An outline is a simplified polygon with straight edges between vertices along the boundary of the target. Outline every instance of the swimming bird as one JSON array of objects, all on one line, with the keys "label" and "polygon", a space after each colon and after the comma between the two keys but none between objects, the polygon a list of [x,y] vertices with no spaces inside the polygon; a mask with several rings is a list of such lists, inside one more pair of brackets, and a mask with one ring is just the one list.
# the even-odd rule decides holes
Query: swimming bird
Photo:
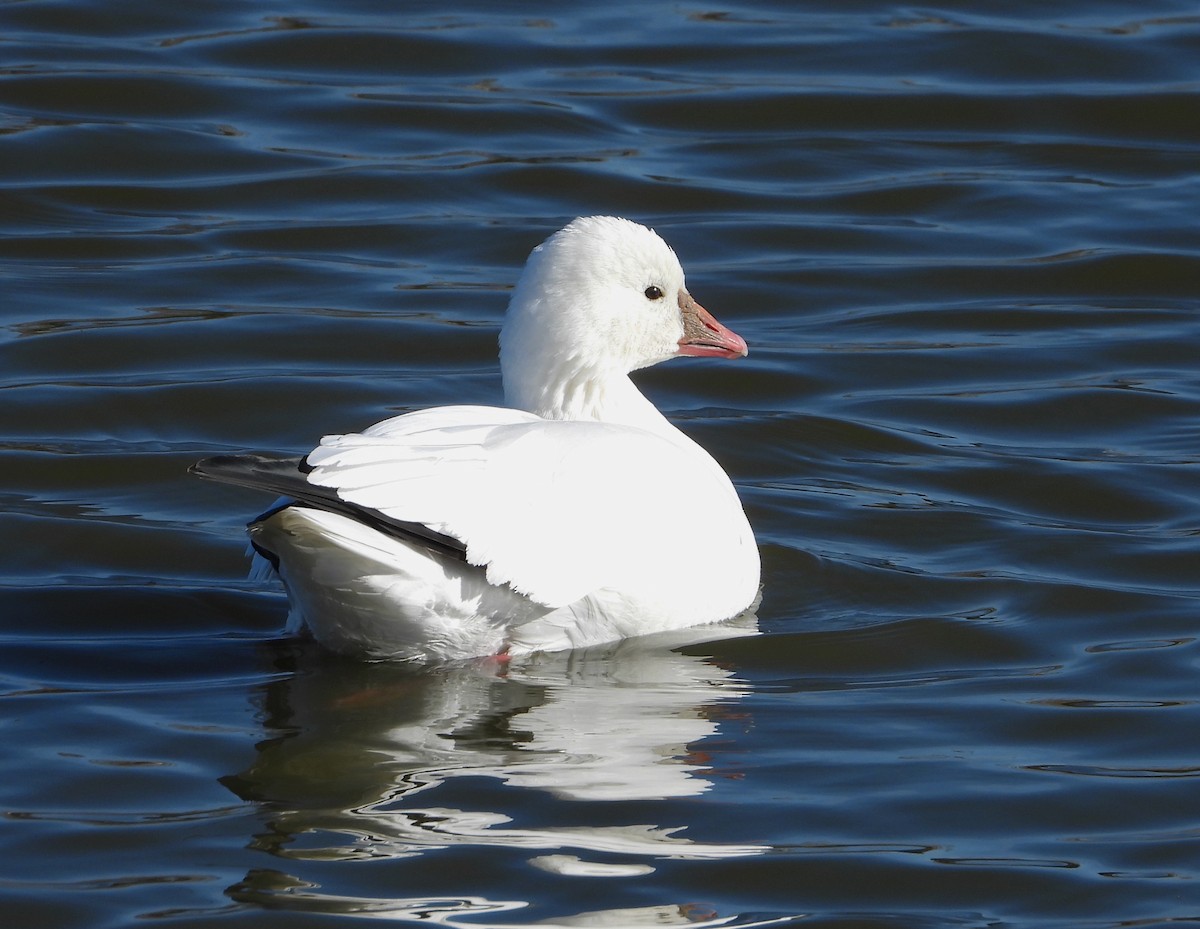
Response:
[{"label": "swimming bird", "polygon": [[625,219],[597,216],[577,218],[533,250],[512,294],[499,342],[505,406],[447,406],[398,415],[357,433],[327,436],[304,459],[249,455],[216,455],[190,468],[201,477],[269,491],[285,498],[248,526],[252,546],[282,580],[290,600],[289,631],[305,631],[333,651],[367,658],[439,663],[477,657],[569,649],[732,618],[747,609],[759,594],[760,563],[755,539],[734,486],[713,457],[673,425],[634,385],[629,372],[679,356],[738,358],[748,354],[745,340],[721,324],[690,295],[676,254],[653,230]]}]

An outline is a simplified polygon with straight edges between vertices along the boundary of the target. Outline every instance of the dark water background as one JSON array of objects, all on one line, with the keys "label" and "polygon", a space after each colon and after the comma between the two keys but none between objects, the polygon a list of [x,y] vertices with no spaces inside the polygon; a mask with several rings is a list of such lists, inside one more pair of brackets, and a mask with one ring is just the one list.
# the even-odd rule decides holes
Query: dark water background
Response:
[{"label": "dark water background", "polygon": [[[750,924],[775,920],[813,927],[1111,927],[1200,921],[1200,505],[1197,476],[1200,411],[1200,11],[1194,2],[951,3],[511,4],[44,2],[0,2],[0,922],[11,927],[337,927],[355,915],[450,926]],[[280,638],[282,594],[246,581],[241,525],[267,501],[187,478],[185,466],[204,454],[249,448],[304,452],[320,437],[425,405],[496,400],[495,338],[509,290],[530,247],[576,214],[612,212],[655,225],[680,252],[696,297],[752,344],[746,362],[679,361],[644,373],[645,389],[728,467],[741,489],[765,557],[759,634],[689,645],[661,642],[429,674],[329,660]]]}]

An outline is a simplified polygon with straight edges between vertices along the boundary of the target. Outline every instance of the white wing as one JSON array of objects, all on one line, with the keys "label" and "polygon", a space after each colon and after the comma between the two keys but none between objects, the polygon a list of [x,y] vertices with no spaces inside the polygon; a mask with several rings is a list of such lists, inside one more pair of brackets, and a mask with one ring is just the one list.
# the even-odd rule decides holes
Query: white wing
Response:
[{"label": "white wing", "polygon": [[708,454],[684,438],[676,442],[636,428],[594,422],[548,421],[524,412],[488,407],[449,407],[418,412],[384,421],[359,434],[326,437],[309,457],[311,482],[335,489],[342,498],[401,520],[419,522],[464,542],[469,563],[485,567],[488,582],[507,585],[549,607],[563,606],[601,588],[653,593],[665,602],[704,583],[709,567],[746,557],[739,550],[754,542],[732,484]]}]

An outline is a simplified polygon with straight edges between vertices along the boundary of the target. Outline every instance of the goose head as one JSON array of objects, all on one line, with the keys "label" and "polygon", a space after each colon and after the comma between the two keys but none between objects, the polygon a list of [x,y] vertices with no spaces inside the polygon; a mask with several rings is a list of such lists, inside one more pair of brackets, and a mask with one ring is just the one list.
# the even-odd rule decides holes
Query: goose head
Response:
[{"label": "goose head", "polygon": [[501,366],[507,404],[551,418],[621,419],[605,410],[636,390],[626,376],[632,371],[681,355],[734,358],[747,355],[746,341],[713,318],[687,291],[682,267],[673,251],[654,231],[628,220],[604,216],[577,218],[532,251],[512,296],[501,336]]}]

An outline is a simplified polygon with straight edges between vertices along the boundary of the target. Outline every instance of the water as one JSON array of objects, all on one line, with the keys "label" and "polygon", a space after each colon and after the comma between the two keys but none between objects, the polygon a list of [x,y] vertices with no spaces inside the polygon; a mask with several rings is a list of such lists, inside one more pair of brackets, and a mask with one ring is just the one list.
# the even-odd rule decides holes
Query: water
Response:
[{"label": "water", "polygon": [[[0,785],[0,894],[6,926],[337,927],[356,916],[456,926],[800,924],[813,927],[1154,926],[1200,919],[1200,810],[1197,456],[1200,246],[1200,16],[1190,3],[831,4],[467,5],[55,3],[0,4],[0,609],[4,747]],[[680,361],[645,372],[640,383],[735,476],[762,545],[765,593],[755,624],[669,641],[431,673],[335,661],[282,638],[283,595],[245,580],[242,526],[266,501],[186,477],[185,466],[208,453],[249,448],[302,452],[319,438],[420,406],[496,399],[495,337],[514,276],[532,245],[576,214],[621,214],[656,226],[681,254],[695,296],[752,344],[745,362]]]}]

